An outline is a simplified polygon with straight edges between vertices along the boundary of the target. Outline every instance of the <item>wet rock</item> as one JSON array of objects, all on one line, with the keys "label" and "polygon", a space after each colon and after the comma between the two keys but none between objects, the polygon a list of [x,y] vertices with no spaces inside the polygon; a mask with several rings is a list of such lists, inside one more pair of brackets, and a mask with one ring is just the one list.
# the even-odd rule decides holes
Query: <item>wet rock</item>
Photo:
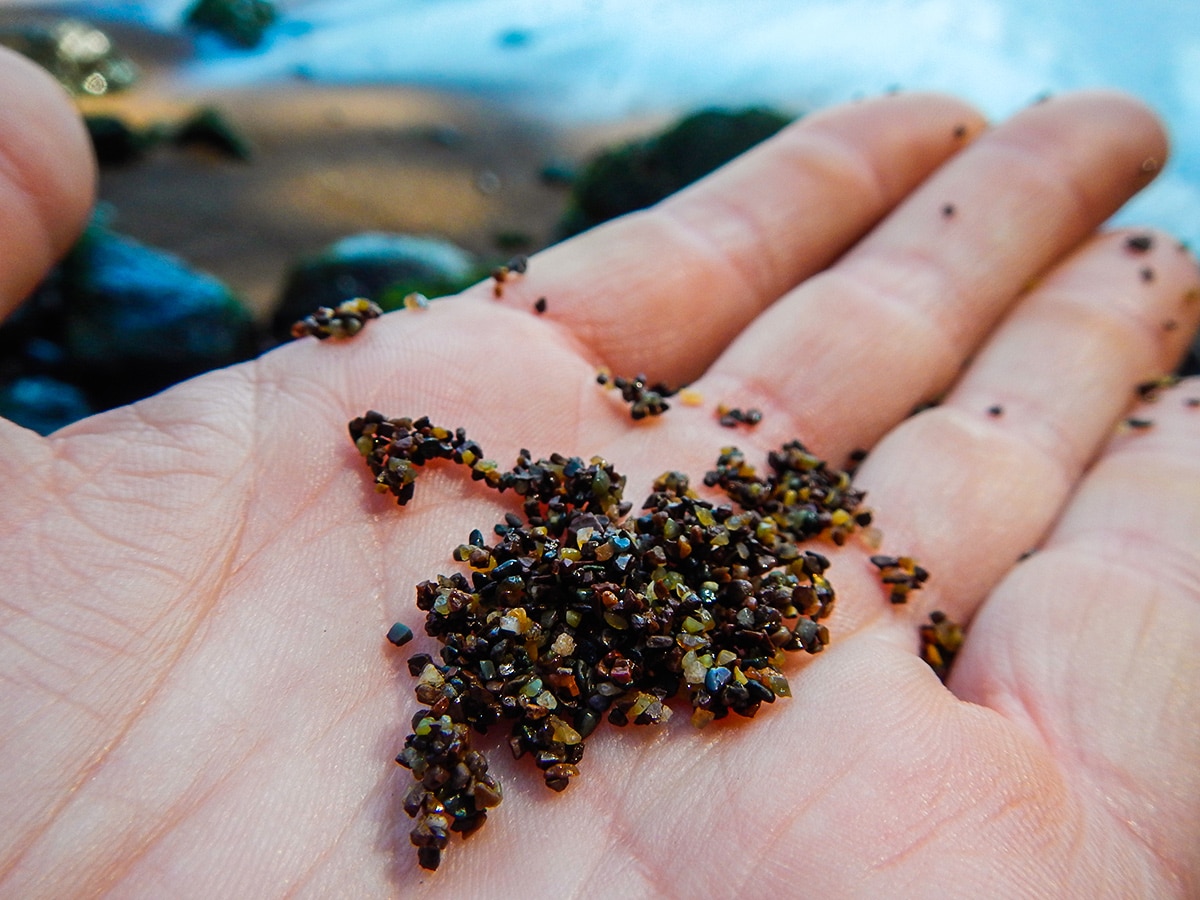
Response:
[{"label": "wet rock", "polygon": [[563,237],[581,232],[612,218],[647,207],[707,174],[779,130],[790,121],[790,117],[771,109],[751,108],[737,111],[715,109],[703,110],[687,116],[660,134],[606,151],[588,164],[575,180],[567,212],[558,227]]},{"label": "wet rock", "polygon": [[230,44],[248,48],[256,47],[262,40],[266,29],[274,23],[278,17],[274,4],[265,0],[197,0],[185,13],[185,23],[198,29],[215,32]]},{"label": "wet rock", "polygon": [[45,435],[91,414],[93,410],[82,390],[78,387],[45,375],[29,375],[0,385],[0,416],[39,433]]},{"label": "wet rock", "polygon": [[139,160],[162,139],[161,129],[153,127],[141,129],[136,128],[117,115],[94,114],[83,117],[97,160],[102,166],[123,165]]},{"label": "wet rock", "polygon": [[200,147],[211,151],[221,156],[238,161],[248,161],[252,155],[252,150],[245,136],[216,108],[210,106],[200,108],[183,121],[175,130],[171,137],[176,145],[190,147]]},{"label": "wet rock", "polygon": [[166,143],[185,148],[201,148],[219,156],[238,161],[248,161],[253,153],[248,141],[216,107],[205,106],[194,111],[175,124],[157,122],[142,128],[135,127],[119,116],[104,114],[85,115],[84,119],[98,162],[103,166],[123,165],[139,161],[151,151]]},{"label": "wet rock", "polygon": [[147,143],[141,131],[132,127],[120,117],[109,115],[86,115],[84,121],[98,162],[103,165],[125,164],[141,158],[147,149]]},{"label": "wet rock", "polygon": [[116,49],[106,33],[85,22],[75,19],[63,19],[50,24],[40,23],[0,29],[0,43],[26,56],[46,69],[70,92],[77,95],[102,95],[127,88],[136,81],[138,74],[136,66]]},{"label": "wet rock", "polygon": [[291,325],[318,307],[335,307],[344,300],[360,296],[374,301],[387,310],[403,308],[403,297],[415,292],[434,298],[456,293],[483,277],[484,273],[472,255],[451,242],[435,238],[377,232],[366,232],[342,239],[312,258],[300,262],[288,275],[282,296],[272,317],[272,333],[279,341],[289,338]]},{"label": "wet rock", "polygon": [[147,246],[98,225],[91,226],[61,266],[62,334],[70,368],[97,407],[105,408],[139,399],[186,378],[249,358],[255,350],[252,321],[241,301],[218,279],[193,269],[173,254]]}]

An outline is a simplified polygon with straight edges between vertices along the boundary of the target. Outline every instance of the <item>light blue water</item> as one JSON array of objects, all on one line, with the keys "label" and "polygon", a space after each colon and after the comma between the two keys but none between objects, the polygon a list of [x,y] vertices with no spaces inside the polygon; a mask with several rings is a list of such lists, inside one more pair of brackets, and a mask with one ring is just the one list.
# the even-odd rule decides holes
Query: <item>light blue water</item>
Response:
[{"label": "light blue water", "polygon": [[[1167,228],[1200,248],[1200,0],[689,0],[280,0],[283,18],[263,47],[250,52],[232,52],[215,40],[201,40],[196,61],[185,74],[190,80],[225,85],[304,77],[329,82],[368,81],[465,89],[563,123],[611,120],[633,115],[680,111],[704,104],[772,103],[798,111],[894,87],[949,90],[974,102],[993,118],[1004,117],[1042,93],[1101,86],[1129,90],[1154,106],[1169,124],[1177,152],[1160,180],[1119,217]],[[175,28],[189,0],[98,0],[86,6],[165,29]]]}]

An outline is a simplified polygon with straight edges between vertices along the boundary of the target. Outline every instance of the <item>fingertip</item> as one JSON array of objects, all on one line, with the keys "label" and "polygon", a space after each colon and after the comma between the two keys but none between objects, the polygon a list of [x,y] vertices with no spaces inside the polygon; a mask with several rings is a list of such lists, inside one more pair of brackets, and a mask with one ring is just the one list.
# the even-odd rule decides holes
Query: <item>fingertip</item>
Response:
[{"label": "fingertip", "polygon": [[1102,135],[1111,143],[1113,163],[1122,165],[1124,169],[1112,173],[1115,179],[1129,181],[1136,191],[1153,180],[1165,165],[1169,156],[1170,142],[1165,124],[1156,111],[1139,97],[1117,89],[1103,88],[1074,91],[1040,100],[1013,118],[1038,123],[1058,136],[1064,128],[1083,128],[1094,142]]},{"label": "fingertip", "polygon": [[5,235],[6,250],[4,264],[0,269],[0,314],[6,314],[26,297],[51,265],[70,247],[88,218],[95,196],[96,167],[90,141],[77,110],[62,87],[46,71],[13,52],[0,47],[0,81],[6,88],[0,95],[0,232]]}]

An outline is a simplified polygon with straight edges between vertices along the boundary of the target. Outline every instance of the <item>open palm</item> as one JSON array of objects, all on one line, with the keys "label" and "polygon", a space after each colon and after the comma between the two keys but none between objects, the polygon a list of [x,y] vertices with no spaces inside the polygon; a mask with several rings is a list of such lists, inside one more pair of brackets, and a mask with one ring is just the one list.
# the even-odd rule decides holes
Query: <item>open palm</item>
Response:
[{"label": "open palm", "polygon": [[[970,108],[944,97],[900,95],[815,114],[677,198],[537,255],[497,301],[486,284],[425,310],[387,315],[348,343],[306,340],[42,438],[1,421],[0,593],[1,890],[8,896],[385,896],[395,894],[494,896],[1069,894],[1157,895],[1200,890],[1200,711],[1195,646],[1200,637],[1200,409],[1200,385],[1185,382],[1139,414],[1154,426],[1113,435],[1141,383],[1173,366],[1200,316],[1195,261],[1162,234],[1145,243],[1094,230],[1163,163],[1165,141],[1152,115],[1125,97],[1089,94],[1055,99],[990,130]],[[448,466],[429,466],[407,508],[375,493],[344,426],[368,408],[462,427],[504,466],[519,450],[604,456],[627,476],[635,509],[660,471],[682,469],[697,481],[725,444],[738,443],[753,462],[792,437],[839,464],[856,447],[871,450],[859,474],[889,553],[913,553],[933,576],[907,607],[892,607],[862,543],[827,549],[839,598],[829,649],[788,669],[794,695],[745,722],[597,730],[578,778],[562,796],[547,792],[529,761],[490,753],[507,797],[480,834],[453,843],[438,873],[417,869],[401,804],[410,776],[393,764],[416,706],[404,659],[382,636],[395,619],[418,625],[414,583],[456,569],[449,551],[514,507]],[[71,236],[90,194],[80,135],[65,106],[25,67],[4,61],[29,89],[5,100],[0,221],[22,234],[0,280],[9,307]],[[593,378],[598,367],[696,387],[706,402],[638,423]],[[935,607],[972,626],[947,690],[917,657],[916,625]],[[718,401],[763,410],[762,425],[730,433],[712,415]]]}]

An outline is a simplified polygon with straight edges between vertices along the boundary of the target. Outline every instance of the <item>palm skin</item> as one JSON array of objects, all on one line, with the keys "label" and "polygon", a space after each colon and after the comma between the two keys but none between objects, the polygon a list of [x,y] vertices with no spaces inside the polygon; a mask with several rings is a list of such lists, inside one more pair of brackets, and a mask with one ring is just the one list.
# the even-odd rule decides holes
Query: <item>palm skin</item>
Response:
[{"label": "palm skin", "polygon": [[[487,284],[424,311],[388,315],[347,343],[304,341],[41,438],[0,421],[4,506],[0,513],[3,814],[0,889],[8,896],[520,896],[658,896],[1187,895],[1200,889],[1200,705],[1194,646],[1200,635],[1200,411],[1187,404],[1200,385],[1180,384],[1142,411],[1154,428],[1113,436],[1141,381],[1171,369],[1200,316],[1195,262],[1161,234],[1144,254],[1096,227],[1162,164],[1165,141],[1151,114],[1125,97],[1086,94],[1054,100],[991,130],[968,107],[942,96],[896,96],[816,115],[669,203],[544,252],[495,300]],[[859,474],[889,553],[912,552],[934,575],[907,607],[892,608],[860,541],[830,553],[838,599],[829,649],[788,669],[794,697],[764,708],[754,721],[597,730],[570,790],[551,795],[528,763],[489,753],[507,796],[481,833],[452,845],[438,873],[416,868],[401,802],[410,778],[392,764],[416,707],[404,658],[382,638],[395,619],[419,626],[413,584],[453,568],[450,549],[515,506],[445,466],[430,466],[404,510],[372,490],[345,423],[370,408],[462,427],[504,466],[520,449],[605,457],[627,476],[636,509],[655,475],[673,467],[700,477],[729,442],[755,460],[794,436],[836,463],[858,446],[872,451]],[[78,226],[90,195],[82,140],[67,107],[37,75],[5,57],[42,131],[0,130],[6,156],[0,218],[37,222],[0,284],[11,307]],[[638,424],[593,379],[598,366],[694,386],[706,401]],[[935,607],[972,626],[947,690],[916,656],[916,626]],[[763,424],[735,434],[716,425],[717,401],[762,408]],[[911,418],[912,407],[944,393],[943,404]],[[49,160],[39,149],[54,136],[62,154]],[[405,651],[434,649],[423,636]]]}]

